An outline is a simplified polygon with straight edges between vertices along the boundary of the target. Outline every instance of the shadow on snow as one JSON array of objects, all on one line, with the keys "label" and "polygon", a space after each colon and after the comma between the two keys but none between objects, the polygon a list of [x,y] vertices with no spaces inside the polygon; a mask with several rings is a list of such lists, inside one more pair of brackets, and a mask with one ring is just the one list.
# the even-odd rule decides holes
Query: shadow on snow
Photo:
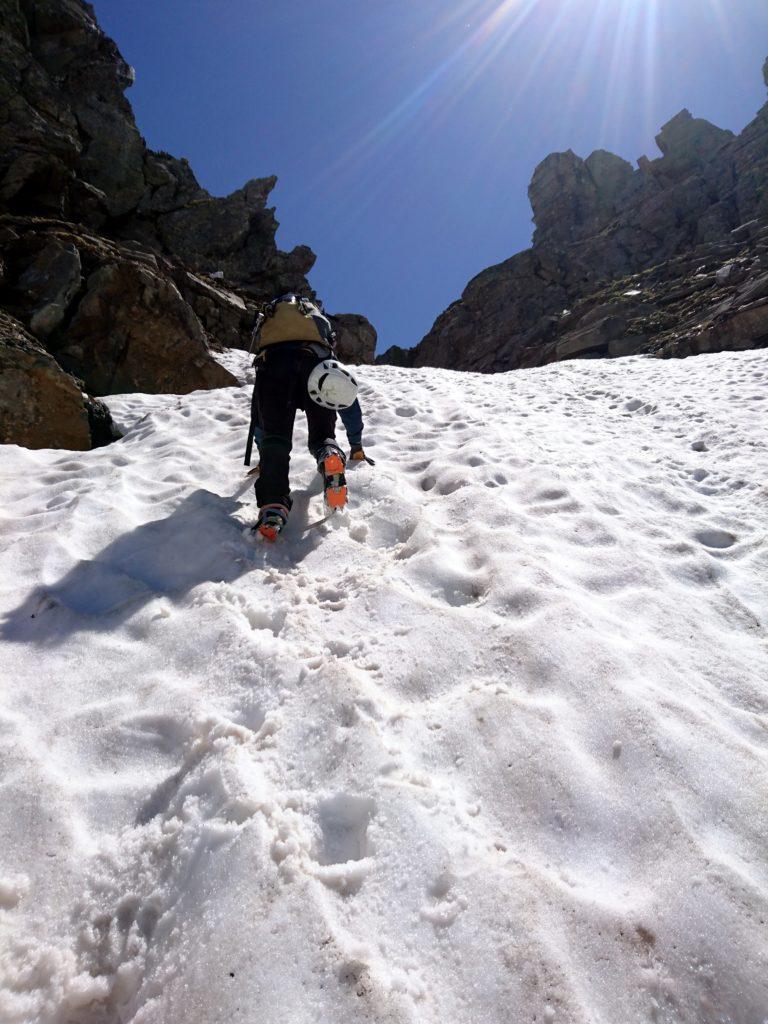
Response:
[{"label": "shadow on snow", "polygon": [[57,644],[80,632],[110,632],[126,622],[148,603],[161,596],[176,601],[203,582],[231,582],[248,573],[266,567],[289,568],[299,562],[319,543],[321,535],[306,531],[310,521],[309,502],[320,490],[319,479],[311,488],[294,493],[294,504],[287,531],[275,545],[262,544],[244,535],[245,523],[234,516],[244,505],[234,497],[224,497],[202,489],[193,492],[165,519],[149,522],[118,538],[93,558],[79,562],[57,583],[33,590],[20,606],[7,613],[0,625],[0,638],[14,643]]}]

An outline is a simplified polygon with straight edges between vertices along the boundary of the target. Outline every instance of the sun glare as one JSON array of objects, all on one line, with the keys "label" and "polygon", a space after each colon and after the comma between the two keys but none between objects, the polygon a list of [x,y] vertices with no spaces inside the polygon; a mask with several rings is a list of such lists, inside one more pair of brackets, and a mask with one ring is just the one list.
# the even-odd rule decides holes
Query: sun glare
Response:
[{"label": "sun glare", "polygon": [[[328,179],[343,172],[360,181],[371,167],[376,167],[379,182],[388,159],[396,160],[398,152],[417,131],[425,136],[439,129],[471,91],[488,79],[504,91],[504,114],[495,121],[489,136],[497,137],[508,131],[524,100],[531,115],[530,131],[536,131],[536,100],[538,85],[568,68],[568,82],[557,115],[565,129],[599,76],[600,107],[593,112],[598,125],[596,145],[609,147],[618,136],[623,120],[630,114],[642,123],[647,135],[655,132],[660,20],[680,0],[462,0],[433,23],[425,38],[414,40],[414,47],[441,54],[411,90],[326,170]],[[698,0],[696,22],[706,19],[730,49],[729,28],[722,0]]]}]

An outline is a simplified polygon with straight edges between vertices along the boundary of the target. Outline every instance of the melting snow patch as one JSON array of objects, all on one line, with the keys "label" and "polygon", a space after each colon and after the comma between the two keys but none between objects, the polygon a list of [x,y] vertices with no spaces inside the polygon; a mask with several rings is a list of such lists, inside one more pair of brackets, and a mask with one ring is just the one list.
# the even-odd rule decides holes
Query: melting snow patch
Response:
[{"label": "melting snow patch", "polygon": [[[126,395],[107,399],[126,436],[93,453],[1,449],[0,639],[4,655],[0,704],[0,1018],[4,1024],[159,1024],[252,1018],[265,1024],[424,1021],[763,1021],[768,1003],[768,876],[766,869],[768,551],[763,513],[768,455],[762,424],[768,353],[759,350],[678,361],[585,361],[492,376],[384,367],[361,367],[367,444],[377,463],[349,466],[350,515],[324,532],[307,528],[322,515],[316,473],[299,423],[291,464],[295,500],[288,528],[274,546],[251,544],[252,484],[240,464],[250,396],[248,386],[182,396]],[[241,381],[253,380],[244,352],[221,356]]]}]

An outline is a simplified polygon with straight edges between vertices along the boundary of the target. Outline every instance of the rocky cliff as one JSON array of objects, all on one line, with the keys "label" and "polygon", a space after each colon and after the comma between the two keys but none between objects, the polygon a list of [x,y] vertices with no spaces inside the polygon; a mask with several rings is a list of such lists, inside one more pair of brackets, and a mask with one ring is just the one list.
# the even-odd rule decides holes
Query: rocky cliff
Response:
[{"label": "rocky cliff", "polygon": [[[199,185],[187,161],[147,149],[125,95],[134,73],[98,25],[92,6],[82,0],[0,0],[0,312],[0,440],[36,447],[87,447],[110,440],[108,413],[93,396],[136,390],[179,393],[234,384],[234,378],[211,356],[211,347],[248,345],[256,303],[290,289],[313,294],[305,278],[316,258],[305,245],[286,253],[277,249],[275,210],[266,205],[276,178],[254,179],[228,197],[215,198]],[[376,333],[364,318],[346,314],[343,333],[354,359],[372,361]],[[68,398],[52,403],[47,387]]]},{"label": "rocky cliff", "polygon": [[[726,349],[768,345],[768,105],[738,137],[684,111],[663,127],[656,140],[662,155],[657,159],[641,158],[636,169],[614,154],[599,150],[585,160],[570,152],[551,155],[536,169],[529,190],[536,228],[532,248],[480,273],[467,286],[461,298],[440,315],[427,335],[414,350],[391,349],[380,360],[400,365],[433,366],[488,372],[540,365],[564,358],[625,355],[639,352],[679,356]],[[768,85],[768,60],[763,72]]]}]

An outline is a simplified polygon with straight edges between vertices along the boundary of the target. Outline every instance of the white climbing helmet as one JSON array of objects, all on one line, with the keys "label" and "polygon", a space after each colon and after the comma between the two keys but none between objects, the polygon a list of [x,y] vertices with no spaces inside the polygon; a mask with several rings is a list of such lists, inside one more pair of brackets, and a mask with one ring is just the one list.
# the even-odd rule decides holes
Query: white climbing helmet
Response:
[{"label": "white climbing helmet", "polygon": [[317,364],[310,373],[308,380],[308,392],[313,401],[322,407],[338,411],[348,408],[355,402],[358,392],[358,383],[354,376],[341,364],[334,358],[328,358]]}]

